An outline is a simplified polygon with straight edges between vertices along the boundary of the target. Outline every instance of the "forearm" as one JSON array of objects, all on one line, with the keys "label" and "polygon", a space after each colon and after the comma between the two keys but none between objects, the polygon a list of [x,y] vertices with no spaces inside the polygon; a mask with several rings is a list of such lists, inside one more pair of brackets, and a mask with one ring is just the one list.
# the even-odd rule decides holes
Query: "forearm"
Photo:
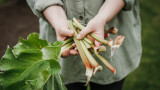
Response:
[{"label": "forearm", "polygon": [[102,22],[106,23],[105,24],[109,22],[113,17],[115,17],[116,14],[123,8],[125,4],[124,0],[106,0],[105,2],[100,9],[97,15],[95,16],[102,20]]},{"label": "forearm", "polygon": [[53,5],[55,6],[51,6],[47,8],[43,11],[43,14],[45,17],[54,28],[56,30],[62,28],[67,28],[68,24],[67,23],[67,18],[65,13],[62,7],[57,5]]}]

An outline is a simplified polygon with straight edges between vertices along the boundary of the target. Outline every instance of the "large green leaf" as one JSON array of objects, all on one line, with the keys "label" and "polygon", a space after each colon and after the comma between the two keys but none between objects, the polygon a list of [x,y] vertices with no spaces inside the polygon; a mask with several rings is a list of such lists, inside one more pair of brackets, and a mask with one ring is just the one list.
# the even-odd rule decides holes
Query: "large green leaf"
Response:
[{"label": "large green leaf", "polygon": [[[13,49],[13,51],[9,46],[7,49],[5,53],[0,62],[0,71],[4,71],[1,73],[0,74],[0,83],[3,87],[6,90],[43,90],[43,88],[44,84],[48,81],[51,76],[55,74],[56,75],[58,74],[60,70],[60,66],[58,62],[62,42],[58,41],[54,43],[50,43],[48,44],[46,40],[39,39],[39,35],[36,33],[31,33],[27,38],[27,40],[20,38],[18,43]],[[61,85],[57,86],[60,87],[61,87]],[[54,89],[57,90],[59,89]]]},{"label": "large green leaf", "polygon": [[42,89],[45,90],[67,90],[63,82],[62,78],[60,74],[55,74],[54,76],[53,74],[47,82],[44,88]]},{"label": "large green leaf", "polygon": [[62,81],[63,83],[62,78],[60,74],[56,74],[55,76],[54,74],[54,88],[58,90],[68,90],[64,87],[66,86],[62,83]]}]

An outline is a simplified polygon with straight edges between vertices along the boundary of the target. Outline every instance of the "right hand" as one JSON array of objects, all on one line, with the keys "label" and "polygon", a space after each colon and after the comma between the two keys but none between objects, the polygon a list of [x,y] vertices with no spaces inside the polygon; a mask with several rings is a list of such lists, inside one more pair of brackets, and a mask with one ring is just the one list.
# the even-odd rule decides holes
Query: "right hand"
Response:
[{"label": "right hand", "polygon": [[64,27],[56,28],[55,29],[56,33],[57,41],[64,41],[64,40],[68,38],[66,37],[73,37],[74,35],[74,31],[70,30],[68,30],[70,29],[66,26],[61,25]]},{"label": "right hand", "polygon": [[[67,37],[72,37],[74,36],[74,32],[71,30],[69,30],[67,22],[67,18],[64,11],[62,7],[57,5],[52,5],[54,6],[51,6],[47,8],[43,11],[43,14],[45,17],[54,28],[56,32],[56,35],[57,41],[65,41],[63,40],[67,39]],[[62,55],[62,57],[67,57],[69,55],[74,55],[78,54],[78,51],[74,49],[70,49],[72,50],[66,50]]]},{"label": "right hand", "polygon": [[[73,37],[74,35],[74,31],[70,30],[68,29],[70,28],[65,27],[61,27],[55,30],[56,32],[57,41],[63,41],[67,39],[67,37]],[[78,50],[76,49],[70,49],[72,50],[67,50],[63,53],[62,54],[61,56],[64,57],[66,57],[70,55],[77,55],[78,54]],[[73,44],[75,48],[76,48],[75,44]]]}]

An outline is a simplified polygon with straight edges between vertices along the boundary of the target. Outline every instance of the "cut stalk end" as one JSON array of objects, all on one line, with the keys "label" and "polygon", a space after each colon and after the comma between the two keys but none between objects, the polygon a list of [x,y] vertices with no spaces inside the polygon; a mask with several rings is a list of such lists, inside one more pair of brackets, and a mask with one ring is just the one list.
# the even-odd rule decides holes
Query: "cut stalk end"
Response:
[{"label": "cut stalk end", "polygon": [[116,70],[115,69],[112,71],[115,76],[116,74]]},{"label": "cut stalk end", "polygon": [[87,79],[85,86],[87,86],[90,81],[91,78],[93,73],[93,69],[86,69],[86,73]]},{"label": "cut stalk end", "polygon": [[94,52],[95,54],[105,65],[106,66],[114,73],[112,74],[116,74],[116,69],[103,57],[98,53],[99,54],[95,53],[93,49],[91,49],[93,53]]},{"label": "cut stalk end", "polygon": [[93,48],[96,53],[101,52],[99,51],[105,52],[106,51],[106,47],[104,46],[97,46],[96,48],[96,46]]},{"label": "cut stalk end", "polygon": [[106,47],[104,46],[99,46],[101,47],[97,50],[99,51],[106,52]]},{"label": "cut stalk end", "polygon": [[114,41],[114,45],[111,46],[111,59],[114,54],[115,48],[119,48],[122,44],[124,40],[125,37],[121,35],[117,37],[116,38]]},{"label": "cut stalk end", "polygon": [[103,70],[102,66],[100,65],[96,67],[95,68],[93,74],[94,76],[98,70],[99,71]]}]

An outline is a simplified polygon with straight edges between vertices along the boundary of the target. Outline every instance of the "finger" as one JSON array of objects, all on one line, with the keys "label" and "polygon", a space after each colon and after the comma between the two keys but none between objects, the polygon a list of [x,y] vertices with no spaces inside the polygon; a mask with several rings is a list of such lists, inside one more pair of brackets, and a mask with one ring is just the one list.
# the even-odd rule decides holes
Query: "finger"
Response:
[{"label": "finger", "polygon": [[70,53],[70,50],[65,50],[67,51],[63,52],[61,56],[63,57],[67,57]]},{"label": "finger", "polygon": [[95,46],[101,46],[103,44],[101,43],[96,40],[95,41]]},{"label": "finger", "polygon": [[87,35],[88,33],[92,32],[92,29],[86,27],[85,29],[84,29],[78,34],[77,39],[81,39]]},{"label": "finger", "polygon": [[79,52],[73,49],[71,49],[70,52],[71,55],[77,55],[78,53]]},{"label": "finger", "polygon": [[79,54],[78,50],[76,50],[77,52],[77,56]]},{"label": "finger", "polygon": [[73,49],[77,51],[79,49],[76,47]]},{"label": "finger", "polygon": [[[94,32],[95,35],[102,39],[104,39],[104,31],[103,30],[99,30],[99,31]],[[102,44],[102,43],[96,40],[95,41],[95,46],[101,46]]]},{"label": "finger", "polygon": [[71,37],[74,36],[74,31],[67,29],[69,30],[65,29],[67,30],[63,30],[61,33],[62,36],[67,36]]},{"label": "finger", "polygon": [[63,41],[68,37],[63,37],[57,36],[57,41]]},{"label": "finger", "polygon": [[74,43],[71,45],[74,47],[76,47],[76,44]]}]

